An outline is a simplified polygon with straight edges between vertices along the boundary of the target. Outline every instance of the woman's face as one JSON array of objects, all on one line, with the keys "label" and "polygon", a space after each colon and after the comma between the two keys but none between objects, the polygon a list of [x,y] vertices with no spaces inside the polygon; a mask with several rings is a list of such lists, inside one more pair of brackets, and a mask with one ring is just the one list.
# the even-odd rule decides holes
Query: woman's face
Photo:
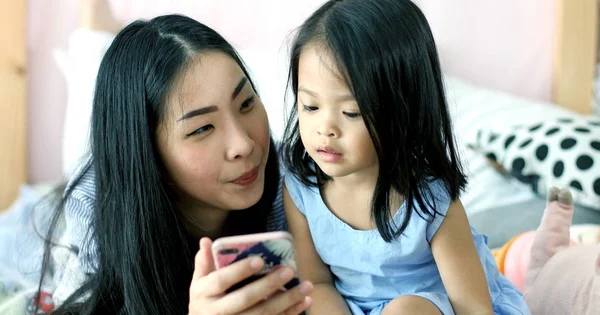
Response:
[{"label": "woman's face", "polygon": [[163,121],[158,129],[158,146],[161,157],[167,169],[170,181],[174,184],[181,198],[180,202],[183,206],[195,209],[226,210],[246,209],[257,203],[263,194],[266,162],[268,157],[270,140],[267,115],[263,105],[237,63],[229,56],[221,52],[204,52],[195,57],[173,87],[167,101],[167,110]]}]

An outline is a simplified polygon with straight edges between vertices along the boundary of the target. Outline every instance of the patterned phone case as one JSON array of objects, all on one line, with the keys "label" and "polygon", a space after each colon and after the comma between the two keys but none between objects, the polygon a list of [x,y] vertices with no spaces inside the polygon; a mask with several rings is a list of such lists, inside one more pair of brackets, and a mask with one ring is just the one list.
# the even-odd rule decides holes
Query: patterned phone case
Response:
[{"label": "patterned phone case", "polygon": [[[272,271],[282,266],[288,266],[297,272],[292,240],[288,233],[280,232],[273,232],[246,236],[232,237],[222,243],[222,246],[215,242],[216,247],[214,255],[217,268],[223,267],[252,256],[260,256],[265,262],[264,267],[255,275],[239,283],[228,290],[228,292],[233,291],[246,285],[262,277]],[[299,284],[299,278],[293,279],[284,286],[288,290]],[[263,238],[263,240],[258,239]]]}]

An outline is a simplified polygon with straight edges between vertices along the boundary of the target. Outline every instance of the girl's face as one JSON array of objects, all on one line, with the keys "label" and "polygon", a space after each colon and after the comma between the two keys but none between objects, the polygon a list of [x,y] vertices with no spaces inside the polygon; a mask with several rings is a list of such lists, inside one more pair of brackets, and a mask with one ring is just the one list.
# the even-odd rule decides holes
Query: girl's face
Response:
[{"label": "girl's face", "polygon": [[325,49],[319,49],[314,45],[309,44],[303,48],[299,59],[298,82],[298,112],[300,133],[302,142],[306,151],[317,164],[323,172],[332,177],[344,177],[350,175],[378,174],[378,158],[371,139],[361,115],[358,105],[351,91],[345,83],[333,59]]},{"label": "girl's face", "polygon": [[263,194],[266,162],[268,157],[270,140],[267,116],[263,105],[237,63],[229,56],[220,52],[205,52],[200,56],[196,56],[189,67],[176,82],[167,101],[167,111],[164,120],[158,128],[158,147],[170,179],[182,198],[179,202],[186,208],[199,209],[233,210],[246,209],[257,203]]}]

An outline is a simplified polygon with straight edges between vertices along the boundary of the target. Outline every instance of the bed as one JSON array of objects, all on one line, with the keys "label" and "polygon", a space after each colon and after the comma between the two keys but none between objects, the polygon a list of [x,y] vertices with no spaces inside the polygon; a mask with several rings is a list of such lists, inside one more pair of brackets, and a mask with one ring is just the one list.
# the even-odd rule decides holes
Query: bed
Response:
[{"label": "bed", "polygon": [[[600,77],[597,70],[598,14],[598,2],[590,0],[556,0],[555,50],[552,102],[533,101],[507,93],[484,88],[451,76],[445,78],[449,105],[453,118],[456,135],[471,183],[462,198],[472,226],[489,236],[489,246],[493,248],[501,245],[518,233],[537,228],[545,205],[542,188],[522,181],[532,174],[514,173],[514,157],[500,158],[502,148],[497,149],[489,139],[503,139],[505,143],[512,136],[524,130],[549,131],[555,128],[548,125],[537,127],[536,122],[541,121],[545,124],[563,119],[593,123],[599,119],[592,116],[595,86],[600,92]],[[47,189],[48,185],[27,185],[27,134],[26,65],[25,34],[24,27],[15,29],[15,25],[25,25],[25,0],[18,0],[5,4],[0,12],[0,40],[16,44],[0,51],[0,94],[5,98],[0,110],[0,213],[4,209],[13,209],[0,215],[0,248],[15,248],[19,250],[0,257],[0,301],[5,297],[1,294],[12,289],[1,286],[11,282],[27,288],[34,288],[39,266],[32,258],[40,255],[40,240],[30,226],[22,224],[30,219],[32,206]],[[257,83],[268,112],[275,137],[281,137],[283,125],[281,102],[285,85],[285,56],[275,49],[267,54],[264,49],[241,49],[241,55],[248,64]],[[67,105],[65,127],[74,138],[64,138],[65,146],[63,152],[64,172],[68,174],[85,150],[86,118],[90,109]],[[575,214],[574,223],[600,224],[600,204],[583,196]],[[71,52],[55,53],[55,58],[69,81],[73,70],[86,70],[81,67],[69,67]],[[18,266],[21,273],[2,274],[8,269],[2,264]],[[101,35],[97,34],[86,47],[107,40]],[[600,159],[587,173],[600,175]],[[34,289],[22,293],[15,303],[25,303],[23,296],[31,296]],[[76,105],[89,100],[75,98],[69,94],[69,101]],[[31,242],[25,243],[16,239],[16,235],[26,235]],[[16,262],[22,257],[32,264],[24,266]],[[537,150],[522,157],[529,158],[539,156]],[[591,131],[588,136],[599,136]],[[547,179],[545,185],[553,183]],[[89,91],[82,94],[90,96]]]}]

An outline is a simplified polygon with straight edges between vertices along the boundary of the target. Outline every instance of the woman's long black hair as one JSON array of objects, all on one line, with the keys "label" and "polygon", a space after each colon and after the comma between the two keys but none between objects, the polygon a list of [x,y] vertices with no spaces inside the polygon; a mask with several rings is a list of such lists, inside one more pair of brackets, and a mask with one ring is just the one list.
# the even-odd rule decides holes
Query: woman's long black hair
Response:
[{"label": "woman's long black hair", "polygon": [[[166,113],[166,99],[178,77],[190,64],[192,57],[207,51],[220,51],[230,56],[250,79],[243,63],[234,48],[214,30],[190,18],[179,15],[165,15],[146,21],[137,21],[130,24],[117,35],[102,60],[97,78],[93,103],[90,140],[91,158],[60,200],[47,237],[43,266],[45,272],[48,268],[56,227],[64,210],[64,205],[77,185],[89,171],[95,174],[95,202],[90,229],[90,240],[95,246],[97,254],[94,269],[83,285],[56,310],[53,314],[186,314],[189,300],[189,290],[198,243],[185,232],[176,208],[175,196],[157,149],[157,129]],[[275,147],[272,140],[266,170],[264,194],[258,203],[246,211],[232,211],[228,218],[226,235],[265,232],[268,215],[276,196],[279,182],[279,172]],[[42,276],[40,288],[45,280]]]},{"label": "woman's long black hair", "polygon": [[[306,154],[300,137],[297,110],[298,76],[300,55],[308,44],[314,45],[324,53],[331,54],[357,102],[378,156],[379,173],[371,205],[371,214],[381,236],[388,242],[403,233],[414,211],[423,218],[429,219],[440,214],[435,205],[435,196],[429,187],[432,180],[441,179],[450,197],[454,201],[467,184],[456,149],[444,91],[440,66],[434,40],[426,19],[418,7],[409,0],[330,0],[308,18],[297,32],[291,48],[289,82],[294,100],[289,112],[282,149],[284,163],[294,175],[307,185],[323,185],[325,181],[330,180]],[[390,197],[394,189],[406,199],[406,212],[399,228],[392,223],[390,215]],[[416,211],[415,202],[422,211]]]}]

